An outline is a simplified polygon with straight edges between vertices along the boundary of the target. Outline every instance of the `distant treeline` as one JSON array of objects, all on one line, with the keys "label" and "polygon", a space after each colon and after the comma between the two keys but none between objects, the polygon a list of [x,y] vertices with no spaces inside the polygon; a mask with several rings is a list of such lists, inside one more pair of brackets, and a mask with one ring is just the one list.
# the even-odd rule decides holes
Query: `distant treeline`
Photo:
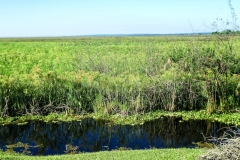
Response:
[{"label": "distant treeline", "polygon": [[237,31],[233,31],[229,29],[219,32],[217,30],[216,32],[212,32],[212,34],[240,34],[240,32],[238,29]]}]

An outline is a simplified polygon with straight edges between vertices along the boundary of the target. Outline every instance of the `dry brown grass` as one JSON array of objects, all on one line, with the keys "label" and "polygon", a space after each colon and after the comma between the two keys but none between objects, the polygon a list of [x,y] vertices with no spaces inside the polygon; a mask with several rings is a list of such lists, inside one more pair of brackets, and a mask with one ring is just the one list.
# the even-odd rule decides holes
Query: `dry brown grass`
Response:
[{"label": "dry brown grass", "polygon": [[223,137],[222,135],[220,138],[212,137],[206,137],[206,140],[213,143],[218,147],[213,149],[212,149],[206,154],[200,156],[199,159],[202,160],[226,160],[224,159],[233,160],[240,159],[240,129],[236,127],[231,127],[227,128],[222,128],[227,130],[224,131]]}]

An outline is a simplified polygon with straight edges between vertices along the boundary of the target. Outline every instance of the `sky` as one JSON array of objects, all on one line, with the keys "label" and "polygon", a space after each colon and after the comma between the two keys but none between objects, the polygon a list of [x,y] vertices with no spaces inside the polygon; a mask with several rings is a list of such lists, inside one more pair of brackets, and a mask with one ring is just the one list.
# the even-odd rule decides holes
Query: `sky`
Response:
[{"label": "sky", "polygon": [[[214,31],[212,24],[216,21],[218,31],[232,26],[231,23],[227,26],[225,25],[227,21],[232,22],[231,11],[228,4],[228,0],[0,0],[0,37],[38,37],[61,36],[91,35],[100,34],[163,34],[186,33],[209,32]],[[231,0],[231,3],[234,8],[235,13],[239,18],[240,14],[240,0]]]}]

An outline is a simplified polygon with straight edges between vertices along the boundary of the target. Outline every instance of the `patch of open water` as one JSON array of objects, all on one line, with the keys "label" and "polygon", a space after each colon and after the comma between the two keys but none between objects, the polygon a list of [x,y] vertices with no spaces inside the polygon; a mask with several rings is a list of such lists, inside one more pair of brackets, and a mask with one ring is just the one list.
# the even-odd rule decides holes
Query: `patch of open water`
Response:
[{"label": "patch of open water", "polygon": [[81,121],[66,122],[60,123],[52,123],[50,124],[38,121],[33,121],[23,126],[13,125],[0,126],[0,149],[5,151],[9,148],[17,152],[22,152],[31,155],[45,155],[60,154],[84,152],[93,152],[106,150],[123,149],[138,149],[161,148],[175,148],[184,147],[191,148],[197,146],[192,143],[202,141],[203,141],[202,133],[206,136],[212,135],[213,136],[218,136],[222,134],[217,131],[220,129],[227,126],[227,125],[220,123],[203,120],[201,121],[192,121],[194,120],[184,121],[180,118],[168,117],[162,117],[162,118],[140,125],[130,126],[132,125],[110,125],[102,121],[98,121],[91,119],[85,119]]}]

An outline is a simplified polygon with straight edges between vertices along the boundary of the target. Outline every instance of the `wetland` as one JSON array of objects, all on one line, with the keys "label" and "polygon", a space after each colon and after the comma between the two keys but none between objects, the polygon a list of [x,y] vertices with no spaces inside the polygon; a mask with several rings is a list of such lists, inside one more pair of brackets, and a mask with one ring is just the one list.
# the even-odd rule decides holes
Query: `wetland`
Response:
[{"label": "wetland", "polygon": [[[218,136],[223,133],[217,130],[230,125],[240,126],[240,40],[239,36],[223,35],[201,35],[203,36],[137,37],[87,37],[65,38],[15,39],[0,39],[0,146],[2,151],[17,152],[32,155],[74,154],[76,153],[121,150],[128,150],[166,148],[197,148],[197,143],[203,141],[205,136],[211,135]],[[91,115],[86,117],[80,115]]]}]

